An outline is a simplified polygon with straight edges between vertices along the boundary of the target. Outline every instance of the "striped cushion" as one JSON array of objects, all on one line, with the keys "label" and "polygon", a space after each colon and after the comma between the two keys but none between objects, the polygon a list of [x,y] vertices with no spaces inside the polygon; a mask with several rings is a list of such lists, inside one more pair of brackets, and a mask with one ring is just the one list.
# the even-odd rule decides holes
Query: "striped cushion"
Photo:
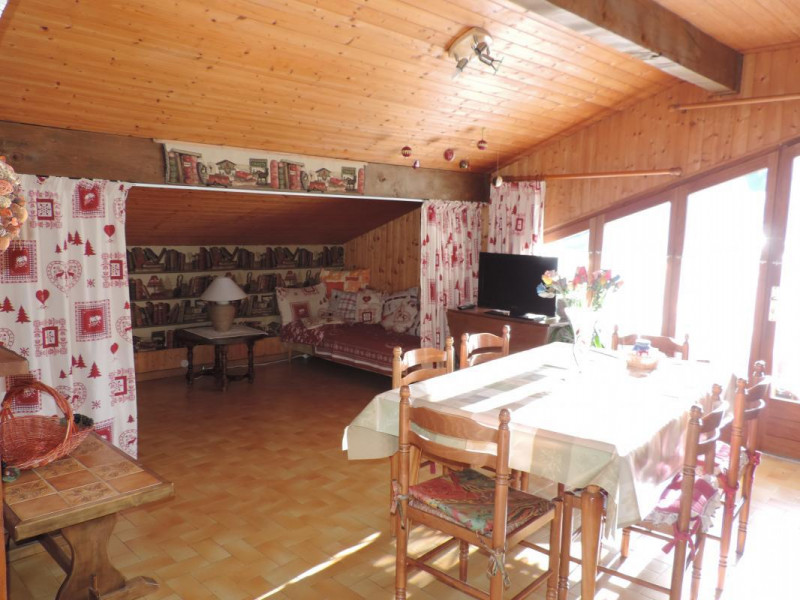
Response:
[{"label": "striped cushion", "polygon": [[[409,488],[410,506],[439,516],[482,535],[492,534],[493,526],[495,480],[471,469],[467,469],[438,477]],[[509,533],[515,531],[551,510],[554,506],[552,502],[509,487],[507,527]]]}]

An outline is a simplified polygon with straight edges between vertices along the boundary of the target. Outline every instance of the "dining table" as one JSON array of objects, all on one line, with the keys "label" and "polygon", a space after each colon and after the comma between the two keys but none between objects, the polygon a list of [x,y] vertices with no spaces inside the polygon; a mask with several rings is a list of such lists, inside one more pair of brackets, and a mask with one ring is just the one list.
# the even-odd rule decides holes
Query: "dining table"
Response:
[{"label": "dining table", "polygon": [[[555,342],[410,385],[411,399],[414,406],[425,406],[449,414],[466,416],[489,427],[497,427],[499,411],[504,408],[511,410],[510,468],[561,484],[568,490],[582,490],[581,540],[582,598],[594,598],[601,535],[613,536],[615,531],[642,520],[655,507],[665,487],[682,466],[685,435],[690,407],[699,403],[706,409],[714,400],[711,392],[714,384],[726,383],[725,396],[732,393],[730,373],[721,373],[707,362],[677,360],[661,356],[654,370],[629,369],[625,353],[599,349],[584,349],[577,354],[574,344]],[[343,446],[350,460],[392,458],[398,450],[399,388],[377,394],[344,430]],[[444,443],[466,443],[450,439]]]}]

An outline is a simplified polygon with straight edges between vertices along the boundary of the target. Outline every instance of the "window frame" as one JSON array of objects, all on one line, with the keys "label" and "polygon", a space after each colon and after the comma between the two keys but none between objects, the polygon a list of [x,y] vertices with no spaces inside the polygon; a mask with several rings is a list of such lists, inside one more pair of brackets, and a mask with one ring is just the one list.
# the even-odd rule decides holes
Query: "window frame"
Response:
[{"label": "window frame", "polygon": [[[545,230],[545,240],[549,242],[589,229],[589,247],[588,266],[592,271],[601,267],[603,228],[606,223],[665,202],[671,203],[668,242],[668,256],[662,318],[662,335],[675,336],[682,254],[684,245],[688,199],[690,194],[760,169],[767,169],[766,192],[763,225],[766,242],[762,251],[756,293],[751,344],[748,364],[752,365],[755,360],[766,360],[768,373],[772,370],[775,323],[769,320],[770,290],[780,284],[781,259],[784,250],[790,195],[792,161],[800,154],[800,137],[778,146],[755,153],[749,156],[626,199],[577,219]],[[740,376],[750,377],[748,372]]]}]

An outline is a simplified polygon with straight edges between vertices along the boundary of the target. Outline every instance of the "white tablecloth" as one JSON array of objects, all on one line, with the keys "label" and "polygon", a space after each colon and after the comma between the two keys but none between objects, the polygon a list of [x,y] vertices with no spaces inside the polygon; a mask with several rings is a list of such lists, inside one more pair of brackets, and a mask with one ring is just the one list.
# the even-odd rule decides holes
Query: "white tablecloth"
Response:
[{"label": "white tablecloth", "polygon": [[[663,487],[681,467],[688,410],[694,402],[707,404],[712,384],[717,382],[709,364],[663,358],[654,372],[629,371],[622,356],[603,351],[590,351],[577,365],[571,344],[553,343],[410,386],[412,403],[428,406],[444,412],[466,415],[488,426],[497,427],[499,409],[511,409],[511,467],[574,488],[596,483],[609,493],[608,528],[623,527],[642,519],[654,508]],[[377,395],[345,430],[344,445],[350,459],[371,459],[391,456],[397,449],[399,392],[395,389]]]}]

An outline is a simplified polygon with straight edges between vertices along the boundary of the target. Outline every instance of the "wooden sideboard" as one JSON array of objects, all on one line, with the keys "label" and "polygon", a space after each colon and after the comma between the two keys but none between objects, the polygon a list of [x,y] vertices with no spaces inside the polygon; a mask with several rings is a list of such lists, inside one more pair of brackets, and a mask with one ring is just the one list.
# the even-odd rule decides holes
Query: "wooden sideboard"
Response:
[{"label": "wooden sideboard", "polygon": [[448,326],[457,352],[459,347],[461,335],[465,333],[492,333],[500,336],[503,325],[508,324],[511,328],[510,352],[513,353],[543,345],[549,341],[552,329],[565,326],[561,324],[548,325],[514,317],[486,314],[487,308],[476,308],[463,310],[451,309],[447,311]]}]

